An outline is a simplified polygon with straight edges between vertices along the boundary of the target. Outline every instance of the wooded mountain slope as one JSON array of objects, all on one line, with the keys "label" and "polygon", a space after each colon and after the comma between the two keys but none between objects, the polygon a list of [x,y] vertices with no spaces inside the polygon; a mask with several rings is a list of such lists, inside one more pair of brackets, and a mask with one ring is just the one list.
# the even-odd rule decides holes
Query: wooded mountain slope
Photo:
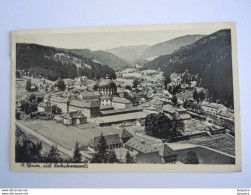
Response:
[{"label": "wooded mountain slope", "polygon": [[214,101],[218,100],[227,106],[233,106],[233,88],[232,65],[232,58],[231,35],[231,31],[228,29],[218,31],[201,39],[190,45],[181,48],[173,53],[169,55],[165,55],[161,56],[146,64],[145,63],[144,69],[150,68],[155,69],[161,68],[161,70],[165,72],[166,76],[170,75],[174,71],[180,72],[184,72],[185,68],[189,70],[191,74],[198,74],[202,81],[202,86],[208,89]]}]

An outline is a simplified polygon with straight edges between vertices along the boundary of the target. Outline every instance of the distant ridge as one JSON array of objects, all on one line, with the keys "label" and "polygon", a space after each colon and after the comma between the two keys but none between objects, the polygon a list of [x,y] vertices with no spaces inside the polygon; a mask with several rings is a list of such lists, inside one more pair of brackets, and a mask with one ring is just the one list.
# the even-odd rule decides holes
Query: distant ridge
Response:
[{"label": "distant ridge", "polygon": [[126,46],[118,47],[111,49],[106,50],[106,51],[111,53],[117,56],[126,60],[131,63],[132,62],[136,59],[141,55],[142,55],[143,51],[149,47],[148,45],[139,45],[137,46]]},{"label": "distant ridge", "polygon": [[177,37],[177,38],[163,42],[156,44],[150,47],[145,49],[141,55],[136,59],[135,58],[134,63],[138,63],[144,61],[148,61],[161,55],[165,55],[170,54],[179,49],[188,45],[192,44],[198,40],[204,37],[204,35],[187,35],[185,36]]}]

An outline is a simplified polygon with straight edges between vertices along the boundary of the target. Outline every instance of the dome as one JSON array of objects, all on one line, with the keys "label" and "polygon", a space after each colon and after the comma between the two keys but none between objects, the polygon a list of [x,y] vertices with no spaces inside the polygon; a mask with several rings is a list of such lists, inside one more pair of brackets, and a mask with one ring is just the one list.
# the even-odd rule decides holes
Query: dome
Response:
[{"label": "dome", "polygon": [[99,87],[104,88],[112,88],[116,87],[116,86],[115,82],[110,79],[107,77],[104,79],[103,78],[99,84]]}]

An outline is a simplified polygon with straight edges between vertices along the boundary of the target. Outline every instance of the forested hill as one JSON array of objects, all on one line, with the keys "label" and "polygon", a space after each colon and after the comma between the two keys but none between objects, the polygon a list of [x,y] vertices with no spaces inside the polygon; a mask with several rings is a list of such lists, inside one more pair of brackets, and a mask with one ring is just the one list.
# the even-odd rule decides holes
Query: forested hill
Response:
[{"label": "forested hill", "polygon": [[102,64],[107,65],[115,70],[118,70],[125,69],[133,66],[125,60],[111,53],[104,51],[100,50],[96,51],[92,51],[88,49],[70,49],[72,50],[68,50],[72,53],[80,56],[85,57],[94,61],[95,62]]},{"label": "forested hill", "polygon": [[227,29],[218,31],[199,40],[191,45],[184,47],[169,55],[165,55],[161,56],[146,64],[145,64],[144,68],[156,69],[160,67],[164,72],[167,76],[176,70],[178,72],[182,72],[187,68],[191,74],[198,74],[202,81],[201,85],[209,90],[214,101],[218,99],[227,106],[233,106],[233,80],[232,75],[231,34],[230,30]]},{"label": "forested hill", "polygon": [[107,65],[103,65],[85,57],[77,55],[72,53],[66,49],[60,49],[52,47],[43,46],[35,44],[31,44],[17,43],[16,46],[16,63],[17,69],[21,69],[30,71],[33,73],[41,75],[51,80],[55,80],[59,77],[64,78],[74,78],[78,76],[86,76],[92,79],[96,77],[105,77],[106,74],[115,76],[115,71]]}]

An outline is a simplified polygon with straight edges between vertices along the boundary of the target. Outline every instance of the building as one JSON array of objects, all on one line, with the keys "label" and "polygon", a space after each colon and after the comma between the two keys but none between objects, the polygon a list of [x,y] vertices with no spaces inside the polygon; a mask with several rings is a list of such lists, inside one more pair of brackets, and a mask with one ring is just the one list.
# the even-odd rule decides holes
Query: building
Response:
[{"label": "building", "polygon": [[38,111],[41,112],[51,113],[52,111],[52,109],[51,102],[42,102],[38,104]]},{"label": "building", "polygon": [[140,153],[137,155],[136,156],[136,163],[141,164],[165,164],[164,160],[160,157],[158,152],[152,152],[148,153]]},{"label": "building", "polygon": [[143,112],[135,112],[133,113],[123,114],[108,116],[96,118],[92,120],[92,122],[99,126],[109,126],[115,124],[119,124],[127,122],[135,122],[139,119],[145,120],[147,113]]},{"label": "building", "polygon": [[175,118],[177,120],[187,120],[191,119],[191,116],[188,114],[186,109],[182,108],[176,108],[175,106],[168,104],[163,107],[163,112],[170,118]]},{"label": "building", "polygon": [[100,112],[110,110],[114,110],[114,107],[111,105],[100,105]]},{"label": "building", "polygon": [[115,108],[127,108],[131,107],[131,102],[125,98],[119,97],[113,97],[112,102],[112,106]]},{"label": "building", "polygon": [[54,118],[54,120],[60,123],[62,123],[66,125],[83,124],[87,122],[87,117],[80,111],[74,111],[72,112],[66,113],[62,115],[56,115]]},{"label": "building", "polygon": [[191,90],[186,91],[181,93],[176,94],[177,100],[183,102],[184,104],[184,102],[189,100],[193,100],[193,91]]},{"label": "building", "polygon": [[99,101],[88,101],[87,103],[86,101],[85,108],[85,113],[91,118],[99,117],[100,115],[100,106]]},{"label": "building", "polygon": [[117,94],[117,87],[115,83],[115,82],[108,78],[110,77],[106,76],[106,78],[101,80],[100,84],[99,82],[98,90],[101,94],[102,95],[113,95]]},{"label": "building", "polygon": [[176,162],[178,154],[174,151],[165,143],[153,144],[155,145],[146,142],[144,139],[140,140],[135,138],[131,138],[130,140],[125,143],[125,148],[133,152],[137,152],[137,154],[136,159],[137,163],[150,163],[153,161],[155,161],[155,163],[167,163]]},{"label": "building", "polygon": [[158,72],[157,70],[144,70],[140,72],[142,73],[140,74],[150,76],[154,76],[159,73]]},{"label": "building", "polygon": [[137,112],[141,112],[144,110],[140,107],[130,107],[128,108],[124,108],[112,110],[111,109],[107,110],[104,110],[100,111],[100,116],[102,117],[116,115],[125,114]]},{"label": "building", "polygon": [[[69,106],[69,111],[81,111],[89,118],[99,117],[100,115],[100,105],[99,100],[80,101],[81,100],[70,99]],[[60,108],[61,108],[63,112],[67,112],[67,98],[64,98],[56,96],[52,96],[50,100],[52,105],[56,105]]]},{"label": "building", "polygon": [[219,112],[224,111],[222,112],[226,111],[226,107],[224,105],[215,103],[202,102],[202,108],[206,113],[206,114],[214,116],[218,114]]},{"label": "building", "polygon": [[111,105],[112,103],[112,99],[115,94],[117,94],[117,88],[116,83],[112,80],[107,77],[109,76],[106,76],[106,78],[101,80],[100,84],[99,82],[98,90],[101,95],[100,99],[101,101],[101,105]]},{"label": "building", "polygon": [[[66,125],[83,124],[87,122],[87,117],[80,111],[74,111],[72,112],[66,113],[60,116],[63,120],[63,123]],[[58,116],[57,118],[54,120],[58,120]]]},{"label": "building", "polygon": [[112,105],[112,95],[103,95],[100,97],[101,103],[101,105]]},{"label": "building", "polygon": [[[115,134],[111,135],[105,135],[104,138],[105,138],[108,149],[109,150],[115,149],[117,148],[121,148],[123,145],[120,139],[119,134]],[[100,136],[96,137],[95,137],[89,141],[88,146],[94,150],[97,151],[98,149],[98,145],[100,141]]]},{"label": "building", "polygon": [[81,93],[80,94],[79,96],[80,100],[85,100],[83,101],[90,100],[99,100],[101,96],[101,94],[97,91],[92,92],[86,91],[85,91]]}]

